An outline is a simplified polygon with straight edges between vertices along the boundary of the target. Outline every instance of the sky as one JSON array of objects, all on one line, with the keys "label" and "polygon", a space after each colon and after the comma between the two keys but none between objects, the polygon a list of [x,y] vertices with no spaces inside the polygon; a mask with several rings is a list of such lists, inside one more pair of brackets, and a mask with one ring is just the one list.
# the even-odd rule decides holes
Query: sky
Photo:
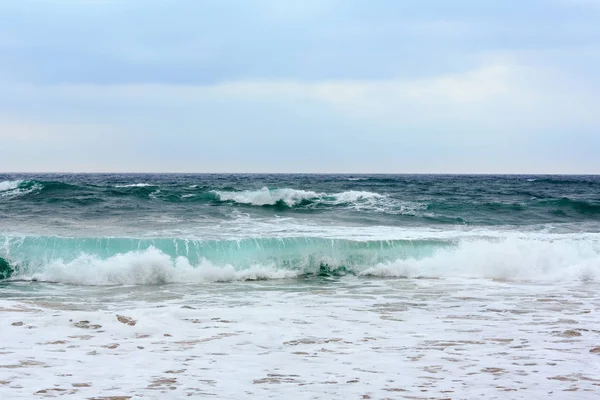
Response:
[{"label": "sky", "polygon": [[600,173],[600,0],[290,0],[4,0],[0,2],[0,172],[243,172],[290,173]]}]

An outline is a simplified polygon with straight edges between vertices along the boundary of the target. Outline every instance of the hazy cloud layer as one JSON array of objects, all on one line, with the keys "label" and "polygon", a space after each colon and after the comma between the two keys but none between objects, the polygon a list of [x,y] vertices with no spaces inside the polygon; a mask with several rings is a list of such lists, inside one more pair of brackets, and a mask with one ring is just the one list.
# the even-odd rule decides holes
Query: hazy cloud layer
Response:
[{"label": "hazy cloud layer", "polygon": [[529,1],[518,7],[503,1],[316,1],[294,2],[266,1],[181,1],[177,2],[96,0],[8,1],[0,9],[0,170],[9,171],[374,172],[415,172],[600,173],[600,40],[600,7],[592,0]]}]

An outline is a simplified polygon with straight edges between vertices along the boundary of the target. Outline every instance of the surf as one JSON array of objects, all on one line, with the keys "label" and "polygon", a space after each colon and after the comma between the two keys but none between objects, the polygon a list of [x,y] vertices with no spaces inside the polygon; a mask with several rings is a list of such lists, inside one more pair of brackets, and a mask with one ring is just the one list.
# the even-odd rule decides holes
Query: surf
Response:
[{"label": "surf", "polygon": [[31,280],[83,285],[162,284],[244,280],[351,276],[390,278],[471,278],[534,282],[579,281],[598,281],[600,277],[600,239],[596,237],[570,235],[564,236],[554,235],[546,238],[508,237],[477,237],[452,240],[383,240],[361,241],[342,239],[306,238],[266,238],[235,240],[220,240],[101,238],[24,237],[6,240],[1,256],[5,279]]}]

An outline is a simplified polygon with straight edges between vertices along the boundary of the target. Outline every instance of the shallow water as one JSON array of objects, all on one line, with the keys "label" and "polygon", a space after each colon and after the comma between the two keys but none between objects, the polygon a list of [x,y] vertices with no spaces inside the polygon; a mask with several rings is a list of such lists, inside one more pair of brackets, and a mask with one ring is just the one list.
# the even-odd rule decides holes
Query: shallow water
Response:
[{"label": "shallow water", "polygon": [[475,279],[381,279],[348,277],[333,279],[322,279],[145,286],[86,287],[27,282],[3,284],[0,307],[2,313],[0,383],[0,397],[13,399],[70,394],[82,399],[104,396],[132,396],[136,398],[179,398],[197,395],[234,399],[244,395],[262,398],[497,398],[595,398],[600,392],[600,322],[596,316],[600,306],[599,283],[547,284],[521,284]]}]

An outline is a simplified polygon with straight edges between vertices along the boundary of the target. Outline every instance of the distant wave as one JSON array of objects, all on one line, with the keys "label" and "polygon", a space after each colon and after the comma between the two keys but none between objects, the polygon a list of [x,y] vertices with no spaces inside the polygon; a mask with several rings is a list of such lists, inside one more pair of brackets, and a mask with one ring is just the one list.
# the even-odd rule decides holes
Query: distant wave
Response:
[{"label": "distant wave", "polygon": [[555,216],[561,216],[577,214],[583,216],[600,214],[600,200],[581,200],[566,198],[536,198],[533,193],[520,192],[520,194],[527,194],[532,197],[525,201],[513,202],[492,202],[454,203],[439,201],[433,201],[427,204],[427,210],[436,213],[448,212],[468,215],[465,211],[470,210],[471,214],[476,211],[481,213],[484,212],[491,216],[497,216],[498,211],[508,213],[529,211],[538,213],[543,212]]},{"label": "distant wave", "polygon": [[[387,185],[375,184],[369,179],[368,190],[363,190],[359,183],[350,190],[346,190],[350,184],[346,183],[339,192],[287,187],[239,190],[228,186],[184,185],[163,184],[146,182],[124,183],[106,183],[98,184],[35,180],[7,180],[0,182],[0,202],[24,200],[49,204],[71,203],[80,206],[109,203],[116,199],[160,203],[179,203],[217,205],[226,204],[237,206],[268,207],[295,211],[330,210],[344,209],[372,214],[376,213],[420,218],[428,223],[451,224],[496,224],[517,223],[521,220],[539,219],[549,222],[560,222],[566,220],[579,220],[600,215],[600,197],[577,198],[576,191],[573,197],[559,197],[571,192],[560,190],[549,192],[533,189],[534,183],[511,189],[515,196],[511,198],[498,196],[488,198],[447,196],[442,192],[419,199],[422,195],[409,194],[413,200],[405,200],[397,187],[392,189],[393,196],[386,193]],[[534,185],[545,179],[544,185],[553,180],[559,185],[570,183],[568,177],[560,178],[539,178]]]},{"label": "distant wave", "polygon": [[537,184],[563,185],[583,185],[581,184],[595,185],[596,183],[591,176],[573,176],[565,175],[545,176],[541,175],[534,177],[528,177],[526,182],[535,182],[537,186]]},{"label": "distant wave", "polygon": [[220,201],[231,202],[244,205],[263,206],[281,206],[289,208],[302,208],[309,209],[313,208],[339,206],[360,211],[376,211],[395,214],[408,214],[425,209],[426,205],[408,202],[401,202],[381,194],[365,191],[348,191],[337,193],[325,193],[287,188],[277,189],[270,189],[265,187],[259,190],[231,191],[214,190],[210,192]]},{"label": "distant wave", "polygon": [[241,191],[224,191],[214,190],[210,192],[215,195],[218,200],[225,201],[232,201],[236,203],[260,206],[269,205],[284,204],[290,207],[297,205],[306,200],[315,200],[323,196],[323,193],[317,193],[313,191],[298,190],[292,189],[270,189],[265,187],[259,190]]},{"label": "distant wave", "polygon": [[558,199],[547,199],[539,201],[542,205],[546,205],[557,207],[559,211],[564,209],[569,210],[574,210],[582,214],[600,214],[600,200],[595,202],[589,201],[569,199],[570,198],[562,198]]}]

